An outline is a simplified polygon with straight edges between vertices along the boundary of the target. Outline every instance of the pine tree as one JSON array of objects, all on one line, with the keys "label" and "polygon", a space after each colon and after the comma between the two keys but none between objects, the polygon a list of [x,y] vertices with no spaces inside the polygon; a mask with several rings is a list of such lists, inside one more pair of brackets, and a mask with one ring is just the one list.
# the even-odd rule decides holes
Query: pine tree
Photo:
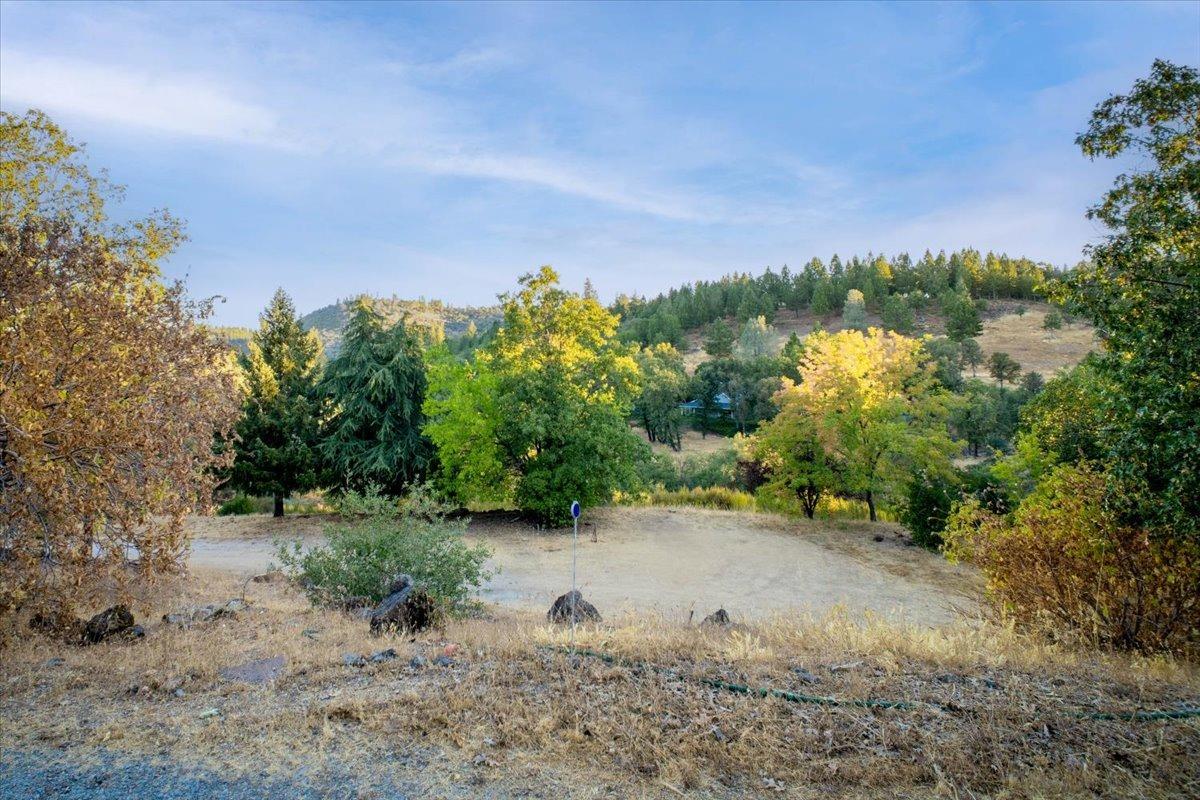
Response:
[{"label": "pine tree", "polygon": [[810,304],[810,309],[813,314],[819,316],[829,314],[832,309],[832,304],[830,300],[831,284],[828,278],[821,278],[815,283]]},{"label": "pine tree", "polygon": [[388,330],[382,317],[361,299],[353,308],[339,356],[328,364],[319,388],[332,413],[323,428],[320,450],[332,486],[362,492],[374,485],[388,495],[399,495],[406,486],[425,477],[432,457],[432,446],[420,431],[425,421],[422,412],[427,380],[420,345],[402,319]]},{"label": "pine tree", "polygon": [[718,319],[709,326],[703,345],[705,352],[713,358],[726,358],[733,354],[734,334],[730,327],[722,319]]},{"label": "pine tree", "polygon": [[316,389],[322,355],[321,344],[315,333],[304,329],[287,294],[280,288],[260,318],[260,326],[248,343],[249,352],[240,358],[249,390],[237,431],[240,440],[235,447],[235,459],[230,482],[233,487],[254,495],[272,496],[274,502],[274,516],[283,516],[283,499],[294,492],[309,490],[318,484],[318,458],[316,450],[320,404]]}]

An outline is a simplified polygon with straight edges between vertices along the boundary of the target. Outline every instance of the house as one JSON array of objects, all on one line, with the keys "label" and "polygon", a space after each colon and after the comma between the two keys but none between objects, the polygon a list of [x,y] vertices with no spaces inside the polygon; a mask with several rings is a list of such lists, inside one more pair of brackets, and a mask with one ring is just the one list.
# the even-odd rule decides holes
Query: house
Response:
[{"label": "house", "polygon": [[[730,413],[732,409],[732,401],[728,394],[721,392],[713,397],[713,406],[715,407],[717,415],[726,414]],[[693,400],[679,405],[679,408],[686,413],[693,414],[702,410],[704,404],[698,399]]]}]

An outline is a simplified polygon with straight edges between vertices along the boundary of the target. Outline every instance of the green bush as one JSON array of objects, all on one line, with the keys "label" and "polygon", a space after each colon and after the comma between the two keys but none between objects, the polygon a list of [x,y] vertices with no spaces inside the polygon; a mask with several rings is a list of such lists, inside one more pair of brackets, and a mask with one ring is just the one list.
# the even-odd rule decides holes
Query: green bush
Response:
[{"label": "green bush", "polygon": [[[255,498],[243,493],[238,493],[219,506],[217,514],[221,516],[232,515],[244,515],[264,512],[259,498]],[[270,511],[269,506],[265,511]]]},{"label": "green bush", "polygon": [[347,493],[338,504],[344,521],[327,527],[328,544],[304,550],[300,541],[277,543],[277,554],[284,571],[303,585],[314,604],[334,604],[349,597],[364,596],[376,601],[383,599],[390,583],[401,573],[411,575],[416,585],[426,591],[448,611],[462,610],[471,596],[492,574],[483,567],[490,553],[484,545],[468,545],[462,538],[469,520],[465,518],[450,520],[446,509],[425,486],[416,488],[401,502],[380,495],[377,489],[369,489],[365,494]]},{"label": "green bush", "polygon": [[939,548],[942,543],[942,534],[954,504],[959,500],[962,490],[958,475],[924,471],[913,474],[905,488],[905,495],[900,504],[899,513],[900,520],[909,531],[915,543],[928,548]]},{"label": "green bush", "polygon": [[736,488],[737,474],[737,455],[732,447],[707,454],[689,456],[685,458],[680,468],[680,487],[689,489],[722,487],[731,489]]}]

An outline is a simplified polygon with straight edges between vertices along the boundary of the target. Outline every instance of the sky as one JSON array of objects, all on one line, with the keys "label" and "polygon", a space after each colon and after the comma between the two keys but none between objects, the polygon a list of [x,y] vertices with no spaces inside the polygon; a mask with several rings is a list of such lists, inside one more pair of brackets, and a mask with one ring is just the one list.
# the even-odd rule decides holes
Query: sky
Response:
[{"label": "sky", "polygon": [[277,286],[284,286],[303,312],[361,292],[485,305],[541,264],[552,264],[572,289],[589,277],[605,301],[623,293],[651,295],[685,281],[806,263],[811,257],[977,247],[1065,266],[1105,232],[1084,215],[1124,165],[1084,160],[1073,142],[1095,104],[1147,74],[1153,58],[1200,64],[1200,3],[710,4],[135,4],[2,2],[0,6],[0,108],[13,114],[40,107],[86,145],[89,162],[128,188],[117,217],[135,218],[164,207],[185,220],[190,239],[163,267],[196,297],[220,295],[217,323],[251,325]]}]

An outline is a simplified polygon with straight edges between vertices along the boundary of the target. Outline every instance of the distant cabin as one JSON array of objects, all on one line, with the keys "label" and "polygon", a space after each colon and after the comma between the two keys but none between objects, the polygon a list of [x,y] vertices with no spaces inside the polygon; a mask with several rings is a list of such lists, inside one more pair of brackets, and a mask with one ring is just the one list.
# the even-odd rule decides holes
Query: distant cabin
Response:
[{"label": "distant cabin", "polygon": [[[713,404],[718,415],[731,413],[732,407],[732,401],[728,394],[721,392],[716,395],[713,399]],[[686,413],[691,414],[699,413],[704,408],[702,403],[698,398],[694,400],[679,404],[679,408]]]}]

